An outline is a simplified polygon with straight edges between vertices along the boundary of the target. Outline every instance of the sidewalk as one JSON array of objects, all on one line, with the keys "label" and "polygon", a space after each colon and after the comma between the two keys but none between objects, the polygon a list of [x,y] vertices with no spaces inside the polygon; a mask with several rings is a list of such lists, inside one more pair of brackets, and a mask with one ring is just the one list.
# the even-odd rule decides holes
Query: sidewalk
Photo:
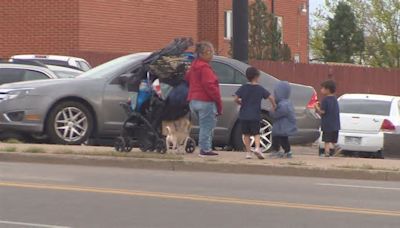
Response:
[{"label": "sidewalk", "polygon": [[334,157],[336,158],[321,158],[317,156],[316,148],[308,147],[294,147],[295,153],[293,159],[272,159],[267,157],[265,160],[259,160],[254,157],[252,160],[245,160],[245,153],[235,152],[220,152],[218,157],[204,158],[199,157],[197,153],[183,155],[167,154],[163,155],[155,153],[143,153],[136,150],[130,153],[122,153],[116,152],[110,147],[70,146],[31,144],[8,144],[0,143],[0,161],[34,162],[43,163],[68,164],[76,164],[98,166],[115,166],[131,168],[162,169],[172,170],[203,171],[255,174],[300,176],[325,177],[356,179],[393,180],[400,181],[400,160],[352,158]]}]

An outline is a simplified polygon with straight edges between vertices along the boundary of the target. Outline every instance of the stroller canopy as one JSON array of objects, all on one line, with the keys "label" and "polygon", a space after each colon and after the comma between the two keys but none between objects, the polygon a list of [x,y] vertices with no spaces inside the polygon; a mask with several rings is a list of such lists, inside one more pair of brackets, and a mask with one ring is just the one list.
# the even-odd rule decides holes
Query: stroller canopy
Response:
[{"label": "stroller canopy", "polygon": [[141,67],[133,72],[133,75],[128,79],[127,84],[128,90],[136,93],[139,89],[140,84],[142,80],[147,78],[148,72],[154,79],[158,77],[160,81],[164,81],[167,83],[175,78],[183,78],[184,75],[190,63],[191,56],[184,55],[189,47],[193,46],[193,38],[176,38],[169,44],[164,48],[158,51],[154,52],[148,57],[142,61]]}]

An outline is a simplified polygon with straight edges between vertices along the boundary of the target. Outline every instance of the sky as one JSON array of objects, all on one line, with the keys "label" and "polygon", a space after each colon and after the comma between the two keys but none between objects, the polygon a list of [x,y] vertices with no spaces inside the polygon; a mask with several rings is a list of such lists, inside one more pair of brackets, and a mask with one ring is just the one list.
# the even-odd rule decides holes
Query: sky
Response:
[{"label": "sky", "polygon": [[324,5],[324,1],[326,0],[309,0],[310,16],[311,23],[313,24],[313,19],[312,14],[316,11],[317,7],[318,9],[319,7]]},{"label": "sky", "polygon": [[310,8],[310,13],[312,13],[320,6],[324,4],[324,0],[309,0]]}]

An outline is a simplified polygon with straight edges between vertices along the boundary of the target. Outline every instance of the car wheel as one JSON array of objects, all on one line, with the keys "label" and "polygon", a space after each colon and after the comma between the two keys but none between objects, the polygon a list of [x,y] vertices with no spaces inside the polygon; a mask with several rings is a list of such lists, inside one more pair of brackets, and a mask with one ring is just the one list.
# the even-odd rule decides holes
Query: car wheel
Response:
[{"label": "car wheel", "polygon": [[384,152],[382,151],[378,151],[377,153],[376,151],[375,157],[378,159],[384,159]]},{"label": "car wheel", "polygon": [[92,132],[94,123],[92,115],[86,106],[78,102],[74,102],[65,102],[61,103],[51,110],[46,126],[47,132],[49,136],[52,143],[61,144],[79,145],[83,143],[88,139]]},{"label": "car wheel", "polygon": [[[266,114],[262,116],[260,133],[261,137],[261,151],[264,153],[268,152],[271,148],[272,144],[272,121]],[[235,127],[233,131],[232,144],[235,150],[239,151],[243,151],[244,147],[241,130],[240,122],[238,122]],[[255,141],[253,137],[251,139],[251,146],[254,150],[255,148]]]}]

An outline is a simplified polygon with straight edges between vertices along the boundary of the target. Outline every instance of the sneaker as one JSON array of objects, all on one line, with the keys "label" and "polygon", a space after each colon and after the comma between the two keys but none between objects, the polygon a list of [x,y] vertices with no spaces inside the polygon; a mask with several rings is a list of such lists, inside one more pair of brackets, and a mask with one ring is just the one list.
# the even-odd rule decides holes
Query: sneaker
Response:
[{"label": "sneaker", "polygon": [[246,159],[252,159],[252,157],[251,153],[246,153]]},{"label": "sneaker", "polygon": [[287,152],[289,153],[285,153],[286,158],[291,159],[293,157],[292,152]]},{"label": "sneaker", "polygon": [[255,152],[254,150],[254,153],[258,159],[262,160],[265,159],[265,158],[261,151],[260,150],[256,150]]},{"label": "sneaker", "polygon": [[334,149],[333,157],[334,155],[335,157],[340,155],[342,152],[342,148],[340,146],[336,145]]},{"label": "sneaker", "polygon": [[201,157],[216,156],[220,154],[217,153],[212,151],[206,152],[202,150],[201,149],[199,156]]},{"label": "sneaker", "polygon": [[274,151],[272,151],[269,156],[271,158],[275,158],[279,157],[280,152]]}]

